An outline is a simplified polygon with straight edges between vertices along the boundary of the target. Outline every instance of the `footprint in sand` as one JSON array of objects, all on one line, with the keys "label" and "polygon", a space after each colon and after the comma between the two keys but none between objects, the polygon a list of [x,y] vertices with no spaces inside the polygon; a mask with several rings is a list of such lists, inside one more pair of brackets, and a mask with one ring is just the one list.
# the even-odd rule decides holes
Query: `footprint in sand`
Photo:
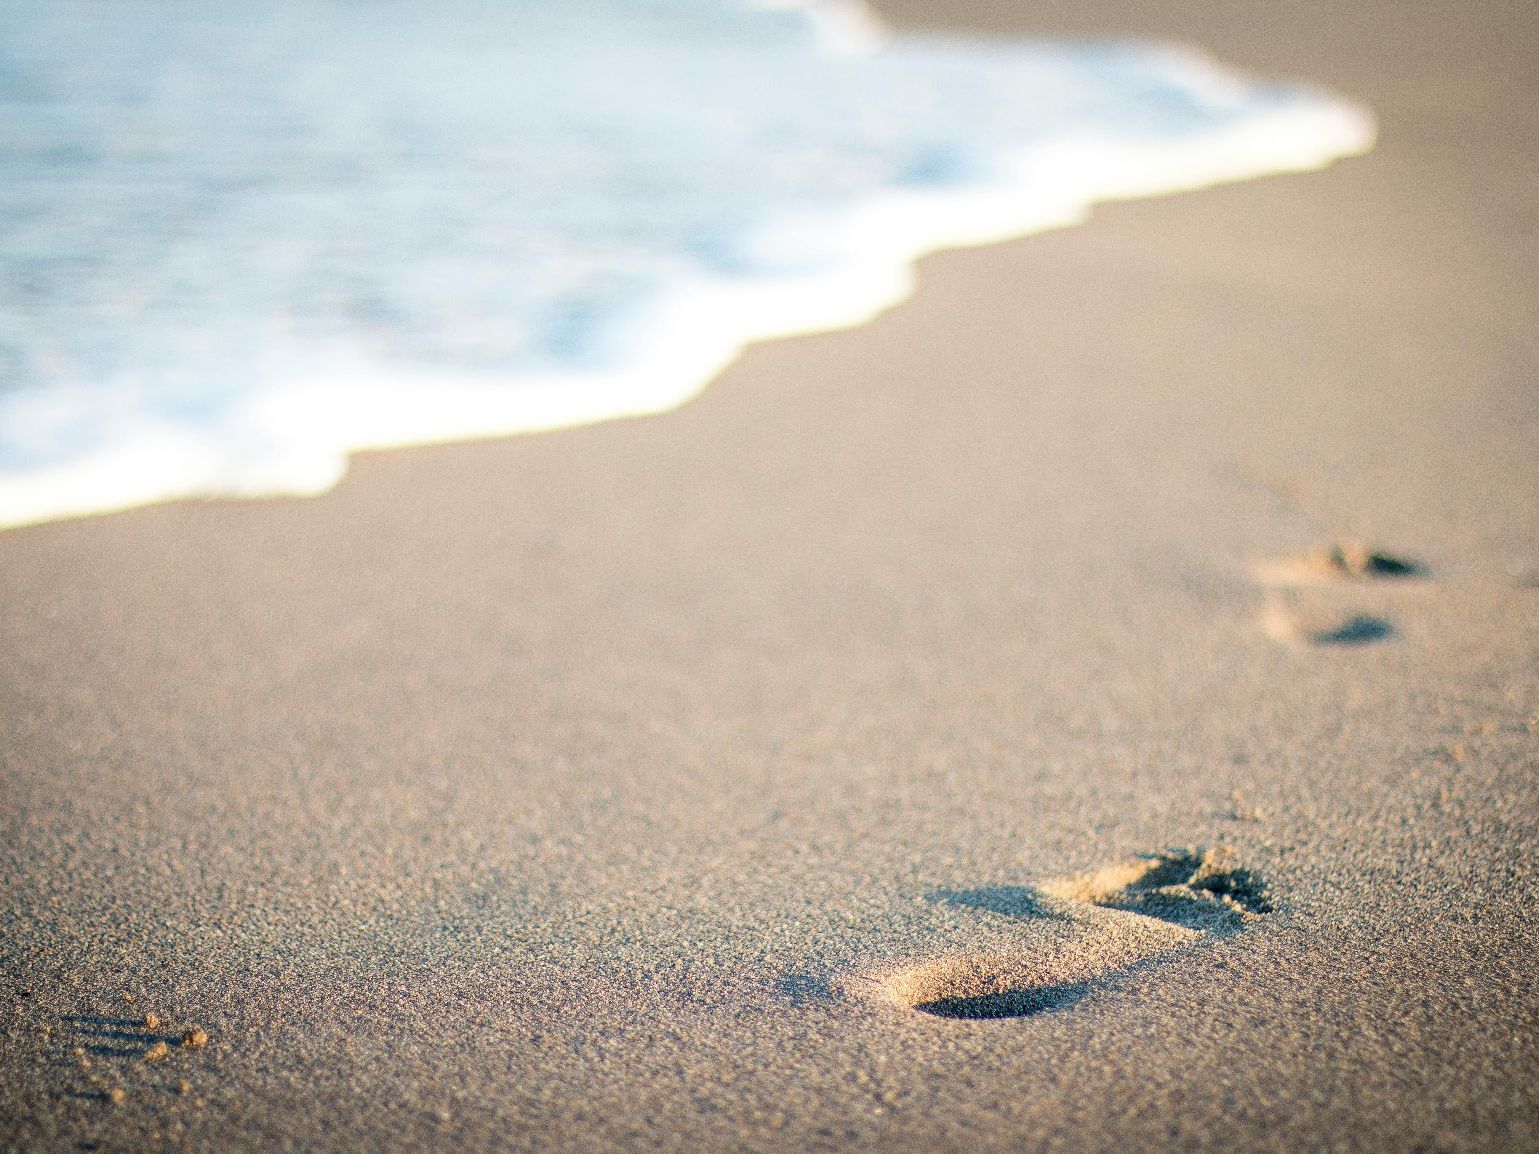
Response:
[{"label": "footprint in sand", "polygon": [[1354,602],[1361,596],[1357,586],[1420,582],[1430,575],[1423,564],[1352,541],[1328,543],[1300,555],[1268,561],[1255,567],[1255,576],[1267,592],[1260,621],[1265,632],[1279,642],[1303,646],[1359,646],[1394,638],[1398,631],[1386,616],[1361,611]]},{"label": "footprint in sand", "polygon": [[1371,548],[1359,542],[1341,541],[1319,546],[1305,553],[1264,563],[1257,567],[1257,574],[1264,583],[1275,585],[1299,585],[1355,581],[1360,582],[1413,580],[1426,578],[1430,574],[1422,563]]},{"label": "footprint in sand", "polygon": [[1085,875],[1056,879],[1035,887],[1002,887],[931,894],[932,899],[1016,921],[1014,942],[1004,946],[996,927],[991,927],[989,947],[975,952],[955,952],[889,970],[862,975],[856,985],[864,992],[906,1008],[949,1019],[994,1019],[1023,1017],[1068,1008],[1135,964],[1204,939],[1238,933],[1270,910],[1264,886],[1254,874],[1235,865],[1229,850],[1178,850],[1144,856]]},{"label": "footprint in sand", "polygon": [[1341,610],[1336,607],[1306,604],[1292,591],[1269,591],[1260,620],[1264,631],[1276,641],[1295,646],[1352,647],[1391,639],[1397,635],[1394,625],[1384,617]]}]

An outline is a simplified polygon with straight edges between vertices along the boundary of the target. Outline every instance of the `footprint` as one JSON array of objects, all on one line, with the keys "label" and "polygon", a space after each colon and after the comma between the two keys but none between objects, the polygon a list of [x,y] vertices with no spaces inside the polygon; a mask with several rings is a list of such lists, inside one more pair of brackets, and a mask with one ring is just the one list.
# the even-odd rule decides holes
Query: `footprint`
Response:
[{"label": "footprint", "polygon": [[[992,919],[979,925],[980,937],[987,929],[992,948],[955,952],[857,976],[846,985],[853,991],[932,1016],[970,1020],[1029,1017],[1068,1009],[1136,964],[1211,937],[1235,934],[1271,909],[1263,884],[1252,872],[1235,866],[1228,850],[1176,850],[1146,855],[1084,875],[1051,880],[1036,887],[1001,887],[931,894],[933,900],[974,910]],[[1015,931],[1001,940],[998,918],[1012,919]]]},{"label": "footprint", "polygon": [[1039,888],[1043,894],[1105,908],[1127,911],[1209,933],[1231,934],[1272,909],[1263,883],[1253,872],[1235,865],[1232,850],[1223,847],[1206,851],[1176,850],[1147,855],[1085,875],[1048,881]]},{"label": "footprint", "polygon": [[1364,612],[1324,589],[1316,589],[1306,601],[1300,591],[1307,587],[1377,585],[1420,582],[1430,576],[1428,568],[1420,562],[1351,541],[1339,541],[1319,546],[1305,553],[1262,563],[1254,568],[1256,579],[1268,590],[1260,619],[1264,631],[1275,640],[1288,644],[1315,647],[1355,647],[1392,639],[1399,633],[1390,620],[1377,614]]},{"label": "footprint", "polygon": [[1360,542],[1348,540],[1326,543],[1304,553],[1263,563],[1255,568],[1263,584],[1293,586],[1325,583],[1402,581],[1424,579],[1431,575],[1421,562],[1372,548]]},{"label": "footprint", "polygon": [[1383,617],[1319,605],[1304,606],[1291,591],[1272,591],[1266,599],[1261,620],[1264,631],[1276,641],[1301,646],[1359,646],[1393,638],[1397,634],[1393,624]]},{"label": "footprint", "polygon": [[916,1005],[914,1009],[940,1017],[970,1020],[984,1020],[998,1018],[1023,1017],[1072,1006],[1091,991],[1090,984],[1081,982],[1039,987],[971,997],[944,998]]}]

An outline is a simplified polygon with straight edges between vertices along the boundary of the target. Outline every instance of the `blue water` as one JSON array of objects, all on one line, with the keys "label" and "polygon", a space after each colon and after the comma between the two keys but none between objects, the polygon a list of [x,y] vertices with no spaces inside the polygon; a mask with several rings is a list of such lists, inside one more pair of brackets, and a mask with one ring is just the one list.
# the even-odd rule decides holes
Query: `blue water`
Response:
[{"label": "blue water", "polygon": [[1091,201],[1321,165],[1372,141],[1364,113],[1322,93],[1238,79],[1195,56],[1151,45],[983,42],[891,35],[859,20],[853,7],[766,7],[723,0],[5,0],[0,26],[0,525],[98,511],[179,495],[318,491],[336,480],[354,448],[541,428],[665,408],[686,399],[753,337],[855,322],[902,297],[917,253],[1075,221]]}]

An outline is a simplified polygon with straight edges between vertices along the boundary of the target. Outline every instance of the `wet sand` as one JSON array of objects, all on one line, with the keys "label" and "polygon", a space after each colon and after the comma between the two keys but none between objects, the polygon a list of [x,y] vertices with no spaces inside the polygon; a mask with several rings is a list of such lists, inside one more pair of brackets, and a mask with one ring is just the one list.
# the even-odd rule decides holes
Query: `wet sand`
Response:
[{"label": "wet sand", "polygon": [[679,413],[546,435],[361,456],[338,490],[317,500],[187,502],[0,534],[0,861],[7,931],[0,938],[0,1143],[19,1149],[364,1149],[1539,1149],[1539,866],[1539,294],[1535,294],[1539,14],[1296,3],[1256,11],[889,0],[890,19],[973,31],[1149,36],[1198,42],[1237,67],[1334,86],[1379,114],[1380,147],[1324,172],[1100,209],[1086,227],[926,260],[917,298],[861,330],[761,345]]}]

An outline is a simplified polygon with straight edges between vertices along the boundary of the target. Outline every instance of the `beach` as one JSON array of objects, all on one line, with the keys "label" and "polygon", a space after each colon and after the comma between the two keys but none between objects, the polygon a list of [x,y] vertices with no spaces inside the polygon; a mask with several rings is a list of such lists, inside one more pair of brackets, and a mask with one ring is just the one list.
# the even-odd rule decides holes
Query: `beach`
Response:
[{"label": "beach", "polygon": [[1326,170],[1098,208],[1087,225],[924,259],[915,297],[860,329],[759,344],[678,412],[524,437],[358,455],[340,486],[318,498],[179,502],[1,532],[0,835],[8,928],[0,948],[0,1142],[15,1149],[1002,1150],[1539,1150],[1539,867],[1539,295],[1534,294],[1536,13],[1291,2],[1256,11],[883,0],[892,24],[974,34],[1151,38],[1196,44],[1238,69],[1327,86],[1375,111],[1380,144]]}]

